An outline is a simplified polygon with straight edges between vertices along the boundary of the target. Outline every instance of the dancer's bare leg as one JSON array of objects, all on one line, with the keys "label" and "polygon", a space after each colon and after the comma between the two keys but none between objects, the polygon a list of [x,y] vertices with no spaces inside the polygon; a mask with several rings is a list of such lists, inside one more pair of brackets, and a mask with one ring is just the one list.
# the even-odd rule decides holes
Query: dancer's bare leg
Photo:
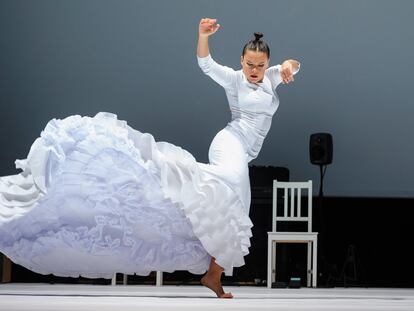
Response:
[{"label": "dancer's bare leg", "polygon": [[215,258],[212,257],[210,263],[209,269],[206,274],[205,274],[201,280],[201,284],[207,287],[215,292],[218,298],[233,298],[233,295],[230,293],[225,293],[221,284],[221,276],[224,269],[215,262]]}]

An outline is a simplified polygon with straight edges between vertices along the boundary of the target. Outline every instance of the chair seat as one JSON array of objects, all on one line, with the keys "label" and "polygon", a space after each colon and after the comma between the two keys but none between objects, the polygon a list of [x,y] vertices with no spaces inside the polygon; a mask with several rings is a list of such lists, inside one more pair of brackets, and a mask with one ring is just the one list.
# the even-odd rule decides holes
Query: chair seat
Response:
[{"label": "chair seat", "polygon": [[318,232],[268,232],[268,240],[270,241],[285,242],[291,242],[289,243],[298,242],[296,243],[312,242],[316,240],[317,238]]}]

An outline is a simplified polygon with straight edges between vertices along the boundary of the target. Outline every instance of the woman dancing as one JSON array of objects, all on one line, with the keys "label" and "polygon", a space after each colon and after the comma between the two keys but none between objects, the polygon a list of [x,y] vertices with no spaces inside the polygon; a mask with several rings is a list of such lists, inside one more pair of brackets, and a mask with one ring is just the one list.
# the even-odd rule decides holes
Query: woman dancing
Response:
[{"label": "woman dancing", "polygon": [[[255,32],[255,38],[247,43],[243,49],[241,59],[242,70],[238,71],[219,65],[212,59],[209,49],[208,38],[219,30],[220,26],[215,19],[205,18],[200,21],[197,53],[199,65],[204,72],[225,89],[232,115],[232,120],[225,128],[216,135],[210,146],[209,155],[210,169],[214,169],[218,175],[224,176],[221,172],[227,172],[227,182],[236,184],[235,189],[239,190],[239,195],[243,200],[247,215],[250,204],[250,189],[248,171],[248,162],[257,157],[266,135],[270,128],[272,117],[278,107],[278,99],[275,89],[281,83],[288,83],[294,80],[293,76],[299,69],[300,63],[294,60],[286,60],[279,66],[269,67],[270,50],[267,44],[261,40],[263,35]],[[220,280],[223,270],[212,257],[209,272],[201,279],[202,284],[212,289],[220,298],[231,298],[233,294],[224,292],[221,285]]]},{"label": "woman dancing", "polygon": [[23,170],[19,174],[0,177],[0,250],[14,261],[38,273],[77,277],[81,276],[111,278],[114,272],[147,275],[152,271],[165,271],[186,270],[198,274],[206,273],[200,281],[220,298],[233,298],[232,294],[224,292],[220,281],[222,273],[232,275],[233,268],[244,265],[244,256],[248,254],[252,224],[249,218],[250,193],[248,162],[257,156],[271,123],[271,119],[278,106],[278,98],[275,89],[279,83],[290,83],[299,68],[298,61],[288,60],[277,66],[269,67],[269,48],[258,33],[243,49],[241,60],[242,70],[236,71],[218,64],[211,58],[207,39],[220,28],[215,19],[201,19],[199,26],[199,37],[197,54],[200,67],[204,72],[225,88],[232,115],[232,121],[216,135],[209,149],[209,164],[200,163],[186,150],[166,142],[156,142],[152,135],[134,129],[111,113],[100,112],[94,117],[70,116],[62,120],[52,119],[32,145],[26,159],[16,160],[16,168]]}]

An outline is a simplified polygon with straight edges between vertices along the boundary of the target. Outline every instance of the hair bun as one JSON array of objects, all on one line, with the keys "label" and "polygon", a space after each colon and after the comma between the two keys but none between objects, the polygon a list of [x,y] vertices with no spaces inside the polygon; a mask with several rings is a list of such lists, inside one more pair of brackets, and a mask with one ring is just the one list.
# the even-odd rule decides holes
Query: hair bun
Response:
[{"label": "hair bun", "polygon": [[263,34],[259,32],[255,32],[254,35],[255,37],[255,41],[259,41],[263,36]]}]

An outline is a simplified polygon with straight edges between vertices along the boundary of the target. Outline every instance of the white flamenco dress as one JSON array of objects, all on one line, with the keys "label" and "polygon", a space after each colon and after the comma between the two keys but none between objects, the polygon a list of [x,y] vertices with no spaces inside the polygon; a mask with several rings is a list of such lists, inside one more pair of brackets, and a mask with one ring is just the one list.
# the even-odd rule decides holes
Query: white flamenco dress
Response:
[{"label": "white flamenco dress", "polygon": [[279,66],[269,67],[262,84],[250,84],[241,72],[219,65],[210,56],[197,59],[203,71],[225,88],[232,114],[232,121],[214,138],[209,151],[209,164],[198,163],[189,152],[166,142],[156,142],[150,134],[140,132],[132,128],[114,114],[101,112],[92,118],[75,115],[62,120],[52,119],[31,146],[27,159],[16,161],[16,168],[23,170],[20,174],[0,177],[0,250],[13,261],[39,273],[61,276],[112,277],[114,272],[145,275],[155,270],[169,272],[184,269],[196,274],[205,273],[212,255],[225,270],[226,275],[232,275],[233,267],[242,266],[250,244],[252,222],[249,218],[250,193],[248,162],[257,156],[271,123],[271,119],[279,104],[275,89],[280,82]]}]

